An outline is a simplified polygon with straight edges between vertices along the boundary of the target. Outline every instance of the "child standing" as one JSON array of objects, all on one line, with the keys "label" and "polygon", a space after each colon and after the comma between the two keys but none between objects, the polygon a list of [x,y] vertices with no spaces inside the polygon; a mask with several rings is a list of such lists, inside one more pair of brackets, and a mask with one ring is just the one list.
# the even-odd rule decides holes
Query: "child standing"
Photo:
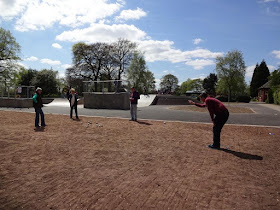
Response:
[{"label": "child standing", "polygon": [[79,119],[77,109],[78,101],[78,97],[76,93],[75,94],[75,89],[71,88],[70,93],[72,94],[70,94],[68,99],[70,103],[70,118],[73,119],[72,117],[73,109],[75,109],[76,119]]}]

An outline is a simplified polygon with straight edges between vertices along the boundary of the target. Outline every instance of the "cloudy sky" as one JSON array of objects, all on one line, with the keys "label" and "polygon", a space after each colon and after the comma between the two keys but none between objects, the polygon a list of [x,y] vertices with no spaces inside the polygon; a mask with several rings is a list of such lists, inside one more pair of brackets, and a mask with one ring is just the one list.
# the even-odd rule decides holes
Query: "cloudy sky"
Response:
[{"label": "cloudy sky", "polygon": [[255,65],[264,59],[272,72],[280,65],[280,0],[171,0],[55,0],[0,0],[0,26],[11,31],[22,48],[21,55],[22,59],[21,63],[28,68],[42,69],[51,67],[63,76],[66,68],[70,66],[72,61],[71,48],[74,43],[81,41],[89,43],[98,42],[110,42],[122,37],[136,42],[140,50],[144,52],[148,67],[154,74],[158,82],[167,72],[178,76],[180,83],[189,78],[203,78],[215,70],[215,57],[224,55],[231,50],[242,50],[247,68],[246,81],[249,82]]}]

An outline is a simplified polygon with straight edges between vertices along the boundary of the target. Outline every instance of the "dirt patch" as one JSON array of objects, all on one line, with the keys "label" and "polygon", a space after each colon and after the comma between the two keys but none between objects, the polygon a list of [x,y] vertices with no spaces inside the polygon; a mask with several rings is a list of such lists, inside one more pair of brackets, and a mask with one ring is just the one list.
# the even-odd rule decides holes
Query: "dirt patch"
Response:
[{"label": "dirt patch", "polygon": [[[174,106],[170,107],[170,109],[177,110],[187,111],[198,112],[208,112],[207,108],[199,108],[201,107],[186,105],[188,106]],[[227,106],[228,109],[230,113],[255,113],[252,109],[243,107]]]},{"label": "dirt patch", "polygon": [[229,150],[213,150],[205,147],[212,141],[211,125],[199,124],[177,123],[154,121],[131,122],[127,120],[85,117],[80,121],[71,121],[68,116],[46,115],[46,121],[48,125],[44,131],[36,133],[33,129],[34,114],[26,113],[0,111],[1,120],[0,131],[0,209],[150,209],[280,209],[280,137],[280,129],[276,128],[242,127],[226,125],[222,134],[222,145],[229,146]]}]

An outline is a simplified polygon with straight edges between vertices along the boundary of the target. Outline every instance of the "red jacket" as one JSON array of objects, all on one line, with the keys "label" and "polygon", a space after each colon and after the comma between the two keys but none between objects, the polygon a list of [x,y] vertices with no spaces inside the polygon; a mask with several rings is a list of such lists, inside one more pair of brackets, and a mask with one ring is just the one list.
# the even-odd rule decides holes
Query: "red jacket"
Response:
[{"label": "red jacket", "polygon": [[223,111],[227,111],[227,109],[222,102],[214,98],[208,97],[205,100],[205,104],[201,104],[195,103],[196,106],[201,107],[207,107],[210,114],[210,116],[213,122],[214,117],[214,113],[216,115],[220,115],[218,114],[225,112]]}]

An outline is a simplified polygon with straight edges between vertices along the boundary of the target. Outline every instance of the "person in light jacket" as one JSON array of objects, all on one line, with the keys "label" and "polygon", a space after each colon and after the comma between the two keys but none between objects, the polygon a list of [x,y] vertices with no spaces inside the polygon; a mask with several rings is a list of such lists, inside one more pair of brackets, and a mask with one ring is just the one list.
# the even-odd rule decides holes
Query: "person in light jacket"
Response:
[{"label": "person in light jacket", "polygon": [[76,117],[77,121],[79,119],[77,110],[78,100],[78,96],[75,91],[76,90],[72,88],[70,91],[70,93],[68,99],[70,103],[70,118],[73,119],[72,117],[73,111],[74,108],[75,110]]}]

